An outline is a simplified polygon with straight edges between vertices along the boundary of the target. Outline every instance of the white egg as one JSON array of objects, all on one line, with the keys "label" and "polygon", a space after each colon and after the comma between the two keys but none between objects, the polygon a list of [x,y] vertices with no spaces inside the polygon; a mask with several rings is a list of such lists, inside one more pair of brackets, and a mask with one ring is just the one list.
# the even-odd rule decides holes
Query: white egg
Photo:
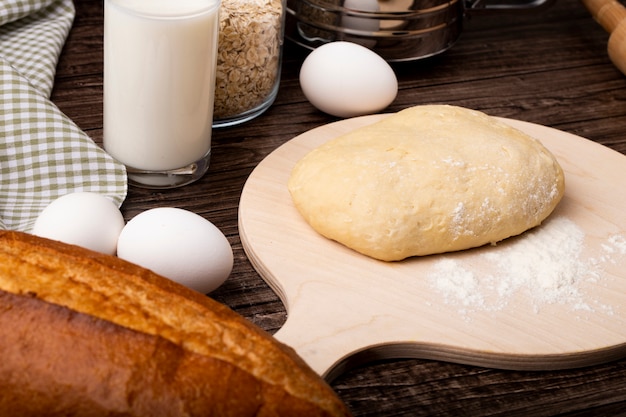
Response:
[{"label": "white egg", "polygon": [[164,207],[147,210],[139,214],[129,221],[120,234],[118,242],[118,257],[146,268],[204,294],[211,292],[220,286],[230,275],[234,262],[232,249],[225,235],[213,224],[198,214],[179,208]]},{"label": "white egg", "polygon": [[115,255],[118,237],[124,225],[124,218],[115,203],[107,197],[98,193],[84,192],[77,192],[64,195],[51,202],[39,215],[32,230],[32,234],[39,236],[80,246],[96,251],[111,255]]},{"label": "white egg", "polygon": [[[368,34],[379,30],[379,20],[372,17],[365,17],[367,18],[343,15],[341,19],[341,27],[358,31],[368,32]],[[344,8],[357,11],[373,12],[377,12],[381,9],[377,0],[345,0],[343,6]]]},{"label": "white egg", "polygon": [[380,56],[368,48],[351,42],[339,41],[325,44],[312,51],[303,62],[299,75],[301,88],[305,96],[315,107],[324,112],[336,116],[345,118],[375,113],[381,111],[392,103],[398,93],[398,83],[394,72],[390,65]]}]

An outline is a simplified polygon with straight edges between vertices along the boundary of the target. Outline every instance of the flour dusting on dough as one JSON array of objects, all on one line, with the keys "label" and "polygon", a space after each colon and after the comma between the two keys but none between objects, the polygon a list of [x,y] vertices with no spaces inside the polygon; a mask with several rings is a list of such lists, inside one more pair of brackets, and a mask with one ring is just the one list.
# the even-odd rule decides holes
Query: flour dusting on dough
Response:
[{"label": "flour dusting on dough", "polygon": [[315,148],[296,163],[288,181],[288,188],[295,206],[304,219],[320,234],[367,256],[386,261],[398,261],[410,257],[457,251],[494,243],[519,234],[540,224],[554,209],[563,195],[564,185],[563,171],[555,157],[535,138],[483,113],[455,106],[427,105],[408,108],[374,123],[351,131],[330,140]]}]

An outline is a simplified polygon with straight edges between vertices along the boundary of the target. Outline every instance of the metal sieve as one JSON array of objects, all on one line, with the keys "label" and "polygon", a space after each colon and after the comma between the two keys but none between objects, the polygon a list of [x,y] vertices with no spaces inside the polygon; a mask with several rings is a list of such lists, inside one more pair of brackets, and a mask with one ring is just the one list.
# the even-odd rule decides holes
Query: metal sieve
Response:
[{"label": "metal sieve", "polygon": [[354,42],[370,48],[388,61],[407,61],[421,59],[438,54],[448,49],[456,42],[462,31],[463,20],[466,15],[479,13],[537,9],[551,4],[555,0],[503,0],[495,2],[479,0],[287,0],[285,36],[294,42],[309,49],[313,49],[325,43],[340,40]]}]

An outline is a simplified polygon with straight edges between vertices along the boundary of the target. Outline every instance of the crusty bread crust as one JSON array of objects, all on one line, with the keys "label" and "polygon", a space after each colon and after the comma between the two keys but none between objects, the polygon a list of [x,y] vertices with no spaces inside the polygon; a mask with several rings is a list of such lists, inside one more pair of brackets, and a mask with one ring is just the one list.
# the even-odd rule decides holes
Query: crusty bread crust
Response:
[{"label": "crusty bread crust", "polygon": [[296,355],[294,351],[225,306],[149,271],[114,257],[18,232],[0,232],[0,386],[0,415],[31,415],[234,416],[295,415],[318,416],[346,416],[350,413],[329,386]]}]

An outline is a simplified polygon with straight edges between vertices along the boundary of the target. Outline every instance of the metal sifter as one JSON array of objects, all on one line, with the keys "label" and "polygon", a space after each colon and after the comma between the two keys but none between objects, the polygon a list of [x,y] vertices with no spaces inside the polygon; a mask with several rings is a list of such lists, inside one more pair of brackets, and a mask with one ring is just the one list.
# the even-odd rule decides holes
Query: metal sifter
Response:
[{"label": "metal sifter", "polygon": [[407,61],[421,59],[438,54],[450,48],[461,34],[464,16],[471,14],[500,12],[507,10],[524,10],[537,9],[550,4],[555,0],[364,0],[287,0],[285,36],[296,43],[313,50],[324,43],[341,40],[355,42],[371,49],[388,61]]}]

